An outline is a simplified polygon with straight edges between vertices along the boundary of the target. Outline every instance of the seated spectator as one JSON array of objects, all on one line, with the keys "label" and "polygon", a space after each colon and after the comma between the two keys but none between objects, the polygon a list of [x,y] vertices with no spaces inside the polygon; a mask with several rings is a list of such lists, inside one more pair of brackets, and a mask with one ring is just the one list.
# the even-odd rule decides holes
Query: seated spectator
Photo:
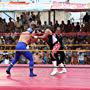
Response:
[{"label": "seated spectator", "polygon": [[86,55],[84,55],[84,64],[89,64],[88,60],[88,56]]},{"label": "seated spectator", "polygon": [[79,58],[78,56],[79,61],[79,64],[84,64],[84,52],[79,52]]},{"label": "seated spectator", "polygon": [[72,32],[75,32],[75,26],[73,22],[72,25]]},{"label": "seated spectator", "polygon": [[46,29],[48,26],[47,21],[44,21],[43,28],[44,29]]},{"label": "seated spectator", "polygon": [[75,27],[75,32],[79,32],[80,30],[80,25],[78,21]]},{"label": "seated spectator", "polygon": [[66,26],[65,22],[63,20],[60,25],[61,31],[61,32],[65,32]]},{"label": "seated spectator", "polygon": [[83,32],[84,32],[84,26],[85,25],[81,24],[80,31]]},{"label": "seated spectator", "polygon": [[79,64],[78,56],[77,52],[73,52],[71,59],[71,64]]},{"label": "seated spectator", "polygon": [[1,58],[4,60],[2,60],[2,64],[9,64],[10,62],[8,53],[3,53],[3,57],[5,58]]},{"label": "seated spectator", "polygon": [[53,26],[53,24],[51,20],[49,25],[52,26]]},{"label": "seated spectator", "polygon": [[54,26],[55,29],[60,26],[57,20],[56,19]]},{"label": "seated spectator", "polygon": [[35,53],[34,54],[34,60],[35,64],[42,64],[42,53],[38,52],[40,53],[37,52]]},{"label": "seated spectator", "polygon": [[67,23],[66,27],[66,31],[64,32],[71,32],[72,30],[72,26],[70,20],[68,20]]}]

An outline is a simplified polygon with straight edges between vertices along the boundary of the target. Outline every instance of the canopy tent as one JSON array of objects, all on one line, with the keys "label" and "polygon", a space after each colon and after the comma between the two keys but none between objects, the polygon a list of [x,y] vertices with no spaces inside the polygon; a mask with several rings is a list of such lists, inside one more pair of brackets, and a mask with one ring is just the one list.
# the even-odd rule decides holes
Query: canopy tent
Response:
[{"label": "canopy tent", "polygon": [[[0,2],[0,12],[2,12],[6,15],[5,11],[6,12],[11,12],[15,13],[17,11],[22,12],[26,11],[24,12],[29,11],[48,11],[48,23],[50,23],[51,19],[51,10],[53,13],[53,17],[52,15],[53,19],[54,24],[55,23],[56,17],[56,12],[57,10],[61,11],[74,12],[79,12],[90,11],[90,4],[86,4],[74,3],[68,3],[56,2],[48,3],[50,2],[46,3],[34,3],[30,2],[32,3],[28,2],[30,3],[22,2]],[[11,17],[8,15],[7,15],[7,16]]]},{"label": "canopy tent", "polygon": [[73,3],[63,3],[53,2],[53,5],[51,7],[52,10],[60,10],[64,11],[77,12],[89,11],[90,10],[90,6],[89,8],[87,4]]},{"label": "canopy tent", "polygon": [[44,11],[57,10],[68,11],[72,12],[76,12],[89,11],[90,9],[90,5],[89,4],[85,4],[73,3],[61,3],[57,2],[49,3],[33,3],[19,2],[3,2],[5,3],[0,2],[0,11]]},{"label": "canopy tent", "polygon": [[46,11],[50,10],[51,6],[51,3],[32,3],[18,2],[8,2],[6,3],[0,3],[0,11]]},{"label": "canopy tent", "polygon": [[90,3],[86,5],[88,6],[89,10],[90,8]]}]

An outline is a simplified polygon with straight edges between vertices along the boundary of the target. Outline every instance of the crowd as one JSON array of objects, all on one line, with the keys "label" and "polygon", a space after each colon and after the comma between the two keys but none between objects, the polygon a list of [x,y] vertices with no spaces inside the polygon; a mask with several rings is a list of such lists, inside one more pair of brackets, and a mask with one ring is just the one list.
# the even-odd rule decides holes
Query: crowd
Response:
[{"label": "crowd", "polygon": [[[16,21],[13,21],[12,18],[9,18],[9,22],[7,23],[5,19],[3,19],[0,17],[0,49],[0,63],[8,64],[14,56],[14,51],[11,51],[15,49],[15,45],[17,44],[19,38],[19,34],[17,33],[20,33],[24,31],[28,28],[30,24],[35,24],[39,31],[39,32],[44,33],[44,30],[48,27],[50,27],[53,32],[56,30],[60,33],[71,33],[71,35],[62,35],[63,37],[63,42],[66,48],[64,49],[69,50],[78,50],[73,52],[71,51],[67,51],[65,52],[66,58],[65,63],[70,64],[90,64],[90,52],[82,51],[79,50],[90,50],[90,46],[87,44],[90,44],[90,36],[88,35],[72,35],[73,31],[75,33],[82,33],[84,32],[89,33],[90,31],[90,17],[86,12],[86,14],[83,18],[83,23],[81,26],[79,22],[78,21],[76,25],[73,23],[75,22],[71,23],[70,20],[68,20],[66,25],[64,21],[63,21],[59,24],[57,20],[53,25],[53,22],[51,22],[48,24],[46,20],[43,25],[41,22],[40,17],[40,12],[38,12],[36,16],[34,13],[35,12],[23,12],[21,16],[20,14],[20,17],[17,17]],[[33,46],[30,46],[30,50],[36,50],[32,52],[34,56],[35,62],[36,64],[40,63],[44,63],[44,64],[48,63],[52,63],[51,62],[50,58],[49,53],[51,53],[46,51],[50,49],[49,48],[46,43],[47,42],[41,41],[43,40],[38,40],[38,42],[34,43]],[[26,59],[22,56],[19,61],[18,63],[24,64],[28,63]],[[84,46],[81,44],[85,44],[89,46]],[[46,45],[44,46],[37,46],[35,45]],[[47,50],[45,51],[38,51],[40,50]],[[57,30],[58,28],[57,27],[61,28],[58,30]],[[5,50],[9,50],[10,51],[5,51]],[[9,34],[4,34],[7,33]]]}]

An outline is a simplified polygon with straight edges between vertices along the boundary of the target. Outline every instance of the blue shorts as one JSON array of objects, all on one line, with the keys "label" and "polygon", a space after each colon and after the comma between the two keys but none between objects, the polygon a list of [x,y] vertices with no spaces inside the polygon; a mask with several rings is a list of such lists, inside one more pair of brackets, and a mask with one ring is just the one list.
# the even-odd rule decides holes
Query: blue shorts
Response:
[{"label": "blue shorts", "polygon": [[[26,56],[26,60],[27,58],[30,62],[30,66],[33,66],[34,64],[33,56],[31,52],[26,48],[27,46],[27,44],[23,42],[18,42],[15,49],[16,50],[15,55],[14,61],[13,59],[12,62],[13,66],[19,59],[22,54],[25,58]],[[20,50],[22,51],[17,51]],[[25,51],[24,52],[24,50],[25,50]]]}]

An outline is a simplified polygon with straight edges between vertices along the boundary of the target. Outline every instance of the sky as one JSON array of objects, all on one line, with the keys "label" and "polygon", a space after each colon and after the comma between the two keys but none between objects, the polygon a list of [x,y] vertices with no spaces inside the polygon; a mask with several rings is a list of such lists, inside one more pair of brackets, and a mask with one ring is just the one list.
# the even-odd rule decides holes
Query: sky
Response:
[{"label": "sky", "polygon": [[[70,0],[70,2],[75,2],[75,3],[90,3],[90,0]],[[39,2],[59,1],[58,2],[64,2],[68,0],[39,0]],[[36,0],[35,0],[36,1]],[[38,0],[37,1],[38,1]]]}]

